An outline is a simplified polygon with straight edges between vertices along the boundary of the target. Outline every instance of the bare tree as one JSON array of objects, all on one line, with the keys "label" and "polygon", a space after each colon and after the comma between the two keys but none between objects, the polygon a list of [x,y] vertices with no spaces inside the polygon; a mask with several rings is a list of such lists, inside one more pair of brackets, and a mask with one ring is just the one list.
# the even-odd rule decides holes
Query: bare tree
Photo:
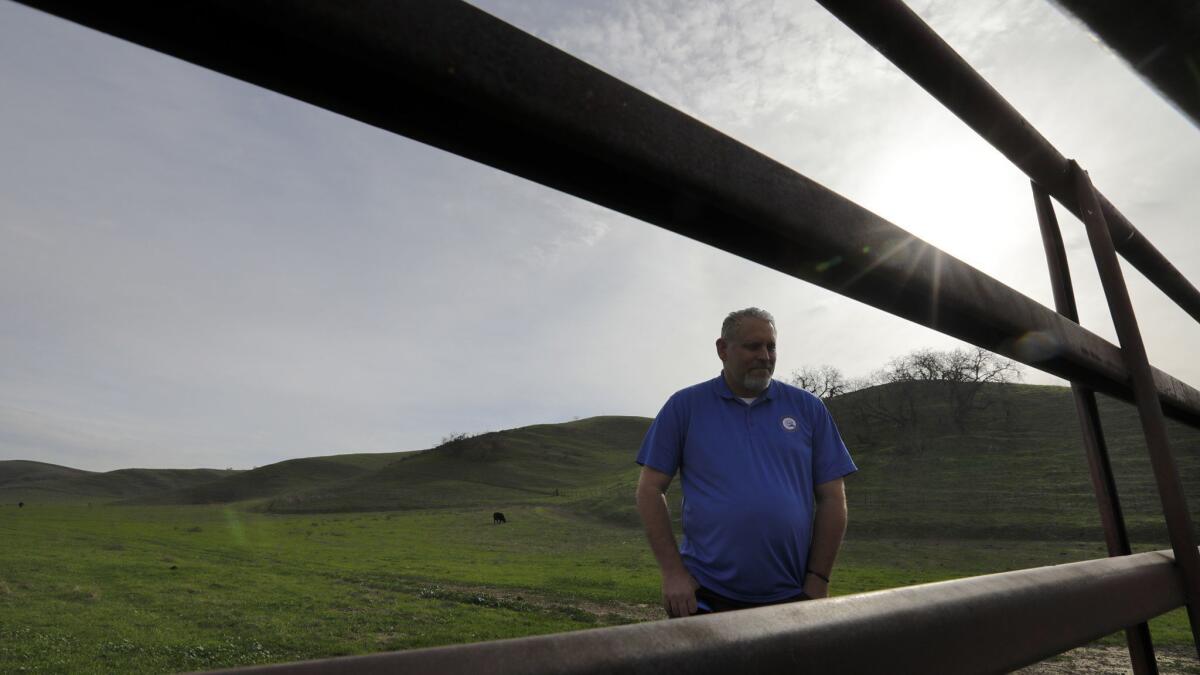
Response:
[{"label": "bare tree", "polygon": [[[883,367],[864,377],[848,379],[835,367],[827,365],[801,367],[792,372],[789,382],[826,400],[852,392],[858,392],[852,404],[842,410],[853,417],[847,427],[858,430],[864,440],[870,428],[890,427],[898,433],[898,450],[913,452],[924,448],[928,434],[939,426],[936,415],[950,418],[959,432],[965,432],[968,419],[974,412],[988,408],[995,399],[979,396],[986,384],[1018,382],[1022,375],[1018,365],[1014,362],[977,347],[942,351],[926,348],[893,358]],[[947,405],[932,417],[925,405],[940,399]],[[878,384],[891,386],[875,389]]]},{"label": "bare tree", "polygon": [[949,352],[941,352],[926,348],[912,351],[908,354],[891,359],[884,368],[873,373],[872,377],[880,383],[918,381],[934,381],[943,379]]},{"label": "bare tree", "polygon": [[978,347],[945,351],[919,349],[891,360],[882,371],[877,371],[876,378],[883,382],[903,382],[924,381],[941,383],[951,406],[953,420],[960,431],[964,431],[967,418],[975,410],[986,408],[988,403],[978,401],[978,394],[986,383],[1007,383],[1020,380],[1021,373],[1016,363]]},{"label": "bare tree", "polygon": [[[986,384],[1020,381],[1021,373],[1016,363],[979,348],[941,351],[925,348],[891,359],[886,365],[863,378],[848,380],[841,378],[838,393],[866,390],[856,396],[853,406],[846,409],[855,418],[850,425],[868,429],[884,425],[897,431],[898,449],[911,452],[921,450],[934,422],[924,404],[939,397],[946,402],[947,416],[960,432],[965,432],[968,419],[973,412],[987,408],[992,400],[979,395]],[[821,368],[808,367],[793,372],[793,382],[814,392],[822,390]],[[878,389],[872,387],[885,384],[890,386]]]},{"label": "bare tree", "polygon": [[805,366],[792,372],[789,382],[795,386],[805,389],[819,398],[828,399],[846,393],[849,389],[849,384],[839,369],[833,366],[823,364],[819,366]]},{"label": "bare tree", "polygon": [[978,394],[986,383],[1010,383],[1021,379],[1021,372],[1015,362],[998,356],[978,347],[967,350],[959,349],[947,353],[942,378],[948,382],[953,405],[955,423],[960,431],[964,431],[967,417],[974,410],[987,408],[990,403],[978,401]]},{"label": "bare tree", "polygon": [[474,435],[466,432],[452,432],[442,438],[439,444],[439,447],[447,445],[470,438]]},{"label": "bare tree", "polygon": [[869,375],[858,377],[850,378],[846,380],[846,389],[845,393],[850,393],[870,388],[881,383]]}]

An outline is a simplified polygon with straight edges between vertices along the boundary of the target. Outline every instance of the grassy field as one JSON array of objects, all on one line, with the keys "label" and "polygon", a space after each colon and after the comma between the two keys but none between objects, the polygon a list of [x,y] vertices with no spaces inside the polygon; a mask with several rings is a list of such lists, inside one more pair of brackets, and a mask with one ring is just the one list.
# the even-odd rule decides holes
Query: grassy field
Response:
[{"label": "grassy field", "polygon": [[[0,672],[170,672],[394,650],[579,629],[659,618],[657,573],[639,531],[544,507],[524,507],[508,512],[509,525],[493,526],[489,511],[449,509],[398,513],[295,515],[265,514],[218,506],[152,507],[48,506],[0,509],[0,538],[13,544],[0,549]],[[845,546],[836,577],[835,594],[851,593],[1101,556],[1097,543],[996,540],[851,540]],[[1158,645],[1188,643],[1186,619],[1177,611],[1151,624]]]},{"label": "grassy field", "polygon": [[[660,618],[657,570],[642,537],[631,497],[638,469],[631,460],[650,420],[630,417],[600,417],[483,434],[421,452],[348,455],[295,459],[247,471],[130,469],[100,473],[25,461],[0,462],[0,672],[168,672],[386,651],[579,629]],[[1069,392],[1063,388],[1008,385],[987,387],[967,424],[952,423],[937,384],[898,388],[888,386],[840,396],[829,403],[861,470],[847,481],[852,519],[833,587],[840,595],[1104,556],[1102,539]],[[1136,415],[1125,404],[1101,400],[1105,431],[1131,535],[1142,551],[1169,547]],[[1172,445],[1197,523],[1200,514],[1200,432],[1171,425]],[[1190,633],[1181,611],[1151,624],[1157,645],[1188,645]],[[922,416],[903,425],[881,422],[871,411],[910,402]],[[505,511],[510,524],[493,526],[494,509]],[[669,494],[678,515],[679,489]]]},{"label": "grassy field", "polygon": [[649,562],[628,531],[609,528],[581,528],[571,520],[543,510],[513,512],[509,526],[493,527],[488,513],[443,511],[426,513],[299,516],[263,515],[219,507],[51,507],[0,510],[0,538],[21,545],[5,546],[0,561],[0,671],[45,670],[68,672],[161,672],[407,648],[574,629],[633,619],[577,607],[581,600],[620,611],[620,600],[652,598],[652,579],[633,572]]}]

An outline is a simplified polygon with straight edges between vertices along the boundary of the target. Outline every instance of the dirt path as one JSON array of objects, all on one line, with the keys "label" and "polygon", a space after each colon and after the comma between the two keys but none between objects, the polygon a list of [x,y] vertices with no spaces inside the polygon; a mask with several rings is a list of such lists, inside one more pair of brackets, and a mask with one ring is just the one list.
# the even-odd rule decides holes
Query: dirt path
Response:
[{"label": "dirt path", "polygon": [[525,589],[521,590],[456,584],[430,585],[421,591],[422,595],[475,604],[519,608],[523,606],[536,608],[544,611],[581,612],[595,617],[599,625],[607,625],[644,622],[666,618],[661,606],[618,602],[599,602],[578,598],[569,599],[541,594]]},{"label": "dirt path", "polygon": [[[1021,675],[1113,675],[1133,673],[1127,649],[1123,647],[1082,647],[1065,653],[1044,662],[1015,671]],[[1164,675],[1200,674],[1200,662],[1196,658],[1195,653],[1187,649],[1168,649],[1160,648],[1156,650],[1159,672]]]}]

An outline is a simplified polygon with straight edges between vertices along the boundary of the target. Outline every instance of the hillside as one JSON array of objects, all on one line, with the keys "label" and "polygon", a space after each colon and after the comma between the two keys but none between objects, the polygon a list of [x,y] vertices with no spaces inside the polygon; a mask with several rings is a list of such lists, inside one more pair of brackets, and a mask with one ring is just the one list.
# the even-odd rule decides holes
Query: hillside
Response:
[{"label": "hillside", "polygon": [[0,462],[0,488],[11,487],[47,481],[66,479],[87,475],[91,472],[62,466],[27,460],[5,460]]},{"label": "hillside", "polygon": [[[827,402],[861,471],[846,480],[851,515],[850,537],[974,537],[1012,539],[1100,539],[1101,532],[1073,402],[1068,388],[1024,385],[985,385],[960,431],[950,401],[938,382],[880,386],[833,399]],[[1167,543],[1154,481],[1135,409],[1121,401],[1099,399],[1106,438],[1130,535],[1135,541]],[[637,471],[634,467],[596,478],[597,487],[568,507],[577,513],[636,526],[639,520],[631,502]],[[1169,421],[1168,431],[1196,523],[1200,522],[1200,431]],[[680,490],[672,490],[672,512],[678,518]],[[918,413],[907,419],[896,411],[908,405]],[[624,456],[633,457],[634,443]]]},{"label": "hillside", "polygon": [[163,491],[135,496],[121,503],[129,505],[200,504],[241,502],[301,491],[343,482],[379,469],[400,457],[404,453],[363,453],[288,460],[246,471],[242,471],[213,480],[170,491]]},{"label": "hillside", "polygon": [[[969,415],[956,419],[953,402],[940,382],[884,385],[834,398],[828,403],[861,470],[847,481],[851,514],[850,537],[975,537],[1029,539],[1099,539],[1100,531],[1071,395],[1067,388],[1023,385],[987,385],[980,392]],[[239,502],[245,507],[277,513],[373,511],[460,507],[500,510],[524,503],[548,506],[584,517],[637,526],[632,497],[638,469],[632,461],[650,420],[636,417],[598,417],[561,424],[533,426],[470,437],[422,452],[330,456],[286,461],[249,471],[179,474],[133,470],[96,474],[31,462],[0,462],[0,497],[11,502],[13,485],[42,486],[45,495],[74,489],[97,499],[104,495],[128,504],[189,504]],[[1166,542],[1158,501],[1135,410],[1122,402],[1100,399],[1105,431],[1131,535],[1140,542]],[[1168,431],[1194,511],[1200,504],[1200,431],[1170,422]],[[673,514],[679,515],[679,489],[672,489]]]},{"label": "hillside", "polygon": [[94,472],[24,460],[0,461],[0,503],[31,502],[103,502],[171,491],[211,482],[239,472],[225,470],[203,469],[124,469],[107,472]]},{"label": "hillside", "polygon": [[598,417],[555,425],[539,425],[481,435],[452,442],[432,450],[408,454],[376,471],[323,489],[290,494],[267,503],[264,508],[273,512],[318,511],[350,511],[484,505],[499,508],[507,504],[535,502],[566,503],[594,490],[603,483],[634,468],[633,456],[650,421],[641,417]]},{"label": "hillside", "polygon": [[[958,431],[936,382],[915,385],[887,385],[833,399],[829,405],[861,469],[847,484],[852,507],[851,532],[859,535],[958,536],[1005,538],[1099,538],[1101,533],[1073,402],[1068,388],[1022,385],[992,385],[984,388],[979,402],[984,408],[970,415],[965,432]],[[1135,407],[1100,396],[1099,405],[1110,456],[1131,537],[1139,541],[1167,542],[1153,477]],[[1168,421],[1168,433],[1193,514],[1200,515],[1200,431]],[[915,425],[883,424],[869,411],[901,401],[911,402],[923,413]]]}]

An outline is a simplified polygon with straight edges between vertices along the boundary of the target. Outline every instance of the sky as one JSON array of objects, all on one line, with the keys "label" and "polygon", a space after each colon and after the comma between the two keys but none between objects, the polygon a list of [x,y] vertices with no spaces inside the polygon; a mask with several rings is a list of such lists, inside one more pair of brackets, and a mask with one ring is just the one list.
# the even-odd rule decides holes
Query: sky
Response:
[{"label": "sky", "polygon": [[[745,260],[514,176],[17,5],[0,3],[0,459],[28,459],[84,469],[250,467],[301,456],[428,449],[449,433],[472,433],[600,415],[654,415],[670,393],[720,372],[713,344],[725,313],[751,305],[773,311],[779,328],[779,379],[805,365],[829,364],[858,377],[913,349],[962,347],[956,340]],[[790,1],[478,0],[477,6],[686,112],[899,225],[1049,307],[1052,300],[1027,177],[817,4]],[[925,0],[910,5],[1067,157],[1077,158],[1097,187],[1194,283],[1200,283],[1200,250],[1194,219],[1200,211],[1200,132],[1079,24],[1045,1]],[[1126,264],[1125,272],[1153,365],[1200,387],[1200,327]],[[1084,327],[1116,343],[1083,226],[1059,207]],[[1025,367],[1026,383],[1065,384]]]}]

